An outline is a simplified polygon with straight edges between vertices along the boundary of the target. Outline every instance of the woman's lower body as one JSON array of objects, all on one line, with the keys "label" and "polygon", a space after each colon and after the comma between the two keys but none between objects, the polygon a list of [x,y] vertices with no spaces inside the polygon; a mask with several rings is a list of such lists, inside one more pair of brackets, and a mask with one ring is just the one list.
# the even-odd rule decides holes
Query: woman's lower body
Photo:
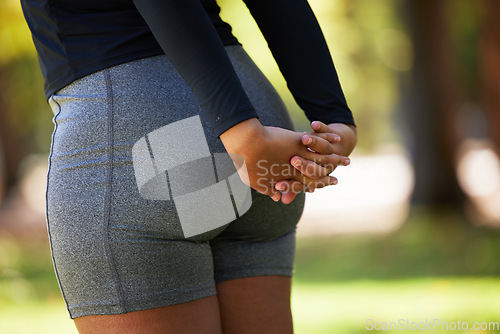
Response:
[{"label": "woman's lower body", "polygon": [[[89,316],[128,314],[128,318],[147,310],[166,308],[178,319],[182,309],[192,305],[227,306],[229,315],[239,302],[243,311],[252,307],[251,295],[260,296],[258,291],[245,291],[250,288],[262,286],[263,295],[279,294],[274,298],[290,298],[280,292],[279,285],[288,284],[292,273],[295,242],[295,228],[302,211],[304,198],[301,194],[290,205],[283,205],[253,191],[245,209],[239,212],[238,199],[229,183],[223,180],[217,167],[217,155],[225,151],[221,142],[211,131],[190,89],[164,56],[157,56],[119,65],[87,76],[69,85],[52,96],[49,101],[55,115],[47,188],[47,213],[48,227],[56,273],[71,317],[83,319]],[[291,128],[292,124],[283,104],[272,87],[239,45],[226,48],[238,75],[263,124]],[[216,185],[231,196],[231,203],[214,192],[198,193],[202,189]],[[191,134],[199,124],[203,135],[193,142]],[[148,173],[143,171],[149,166],[160,179],[147,180]],[[198,158],[199,143],[209,151],[203,158]],[[144,184],[154,190],[146,195],[140,189]],[[150,165],[136,162],[145,155]],[[212,221],[227,211],[224,221]],[[196,220],[205,228],[196,232]],[[157,190],[160,183],[166,186],[164,193]],[[168,168],[159,168],[161,159]],[[167,136],[154,136],[162,130]],[[249,300],[237,300],[246,294]],[[182,168],[174,166],[177,158]],[[160,157],[156,152],[163,152],[166,156]],[[176,314],[172,305],[178,305]]]}]

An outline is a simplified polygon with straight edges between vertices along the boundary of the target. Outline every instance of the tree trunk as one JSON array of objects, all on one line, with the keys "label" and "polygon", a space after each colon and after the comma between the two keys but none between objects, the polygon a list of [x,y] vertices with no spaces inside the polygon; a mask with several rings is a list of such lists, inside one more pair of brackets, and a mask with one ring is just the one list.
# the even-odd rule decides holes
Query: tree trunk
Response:
[{"label": "tree trunk", "polygon": [[482,26],[479,43],[479,67],[481,96],[482,104],[487,116],[490,129],[490,138],[492,139],[496,152],[500,157],[500,25],[497,23],[500,22],[500,2],[497,0],[481,0],[482,8],[482,16],[481,18]]},{"label": "tree trunk", "polygon": [[409,132],[409,146],[415,170],[415,186],[412,198],[414,204],[424,204],[434,206],[453,206],[460,205],[465,197],[458,183],[455,166],[455,154],[460,140],[456,125],[461,93],[457,72],[455,71],[449,31],[445,11],[447,1],[421,0],[416,1],[408,0],[406,5],[415,52],[415,61],[407,89],[408,98],[405,113],[405,119]]},{"label": "tree trunk", "polygon": [[[6,85],[8,85],[9,69],[7,66],[0,66],[0,155],[1,153],[0,164],[4,165],[0,167],[0,185],[4,190],[5,195],[17,181],[17,175],[20,164],[26,155],[27,151],[25,143],[26,140],[15,131],[10,125],[10,113],[11,111],[7,102],[7,92]],[[2,193],[1,188],[0,193]]]}]

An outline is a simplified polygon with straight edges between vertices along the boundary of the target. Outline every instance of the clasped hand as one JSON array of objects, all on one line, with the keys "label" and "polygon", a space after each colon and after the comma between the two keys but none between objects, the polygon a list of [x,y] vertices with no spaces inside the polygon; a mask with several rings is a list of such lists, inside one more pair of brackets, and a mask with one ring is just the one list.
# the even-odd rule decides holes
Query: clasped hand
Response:
[{"label": "clasped hand", "polygon": [[220,137],[227,151],[233,156],[239,156],[245,161],[246,171],[239,170],[240,176],[245,183],[260,193],[270,196],[275,201],[281,200],[286,204],[292,202],[298,192],[307,191],[311,192],[315,189],[338,183],[337,179],[329,175],[338,165],[347,166],[350,162],[348,156],[352,151],[356,142],[356,132],[354,127],[338,123],[327,125],[316,121],[311,124],[312,132],[300,133],[280,128],[262,126],[255,117],[240,123],[223,133]]}]

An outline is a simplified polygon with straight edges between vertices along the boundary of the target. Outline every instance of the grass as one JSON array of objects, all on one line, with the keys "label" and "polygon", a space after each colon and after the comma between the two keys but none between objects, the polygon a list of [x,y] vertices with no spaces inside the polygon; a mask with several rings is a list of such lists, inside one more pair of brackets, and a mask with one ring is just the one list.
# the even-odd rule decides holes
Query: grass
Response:
[{"label": "grass", "polygon": [[77,334],[75,327],[69,318],[65,308],[65,304],[59,296],[51,300],[31,300],[16,304],[9,303],[3,304],[0,308],[0,333],[5,334]]},{"label": "grass", "polygon": [[60,295],[58,285],[53,270],[48,243],[46,239],[20,240],[0,231],[0,334],[67,334],[76,333],[73,323],[69,318],[63,301]]},{"label": "grass", "polygon": [[[385,235],[345,235],[298,239],[296,267],[292,299],[297,334],[361,333],[374,332],[366,329],[368,319],[373,319],[372,324],[376,322],[403,322],[445,321],[452,325],[459,321],[468,323],[470,331],[442,331],[440,325],[432,331],[409,331],[416,333],[496,333],[500,331],[471,331],[474,322],[500,321],[500,262],[495,259],[500,252],[500,231],[474,227],[459,215],[448,213],[430,214],[426,211],[415,211],[400,231]],[[77,333],[69,319],[54,276],[48,247],[45,240],[20,241],[4,233],[0,235],[0,334],[47,333]],[[398,333],[405,331],[393,330],[380,332]]]},{"label": "grass", "polygon": [[[328,284],[324,283],[311,285],[300,284],[295,287],[293,297],[293,307],[295,315],[296,333],[303,334],[313,333],[318,334],[343,333],[366,333],[367,320],[372,319],[371,324],[378,322],[393,322],[406,321],[419,323],[427,321],[431,323],[436,319],[441,322],[468,322],[471,330],[474,322],[500,321],[497,310],[500,310],[500,280],[496,278],[451,278],[408,279],[393,281],[377,281],[363,280]],[[444,333],[448,331],[440,331],[441,326],[436,326],[434,331],[420,331],[417,333]],[[495,333],[492,331],[482,331],[477,333]],[[392,331],[393,334],[405,331]]]},{"label": "grass", "polygon": [[[296,267],[292,300],[297,334],[342,333],[367,333],[367,320],[391,323],[400,320],[414,322],[437,319],[450,323],[460,321],[468,322],[471,330],[474,322],[500,321],[500,264],[495,255],[500,253],[500,231],[493,229],[474,227],[462,216],[446,211],[440,213],[414,210],[412,216],[399,231],[385,235],[349,235],[302,239],[298,240]],[[436,326],[433,331],[416,331],[420,333],[450,333],[455,331],[442,331],[440,326]],[[498,333],[498,331],[456,331],[462,333]],[[396,330],[390,333],[404,332]]]}]

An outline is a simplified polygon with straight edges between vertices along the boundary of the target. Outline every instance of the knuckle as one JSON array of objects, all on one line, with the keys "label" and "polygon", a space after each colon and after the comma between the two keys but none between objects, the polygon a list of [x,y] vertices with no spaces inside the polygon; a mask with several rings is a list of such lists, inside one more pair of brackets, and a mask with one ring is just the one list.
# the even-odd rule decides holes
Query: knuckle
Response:
[{"label": "knuckle", "polygon": [[308,176],[312,179],[315,180],[315,181],[320,179],[322,176],[319,172],[315,172],[310,175]]},{"label": "knuckle", "polygon": [[331,155],[327,155],[329,156],[326,156],[325,160],[325,164],[322,166],[326,167],[330,167],[329,166],[337,163],[335,163],[335,158]]}]

